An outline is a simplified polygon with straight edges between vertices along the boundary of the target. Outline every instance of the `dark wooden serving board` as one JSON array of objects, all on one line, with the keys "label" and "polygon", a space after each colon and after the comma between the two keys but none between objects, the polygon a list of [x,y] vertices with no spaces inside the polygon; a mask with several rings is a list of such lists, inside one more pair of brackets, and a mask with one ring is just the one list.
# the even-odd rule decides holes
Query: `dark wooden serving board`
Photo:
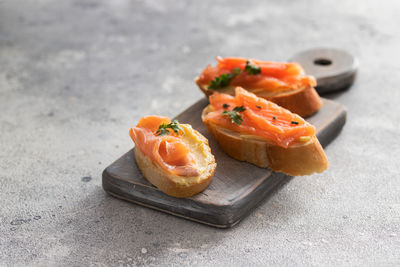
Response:
[{"label": "dark wooden serving board", "polygon": [[[235,160],[221,151],[216,141],[212,138],[203,124],[200,117],[201,112],[208,103],[207,99],[202,99],[176,117],[182,123],[189,123],[207,138],[217,163],[217,167],[214,179],[206,190],[190,198],[180,199],[168,196],[149,183],[142,175],[136,164],[133,149],[128,152],[105,169],[103,173],[103,187],[106,192],[115,197],[184,218],[198,222],[221,228],[231,227],[237,223],[261,202],[278,185],[289,178],[289,176],[258,167],[248,163]],[[341,130],[346,120],[346,111],[342,105],[333,101],[323,99],[324,104],[321,110],[307,120],[317,128],[317,136],[320,142],[324,147],[332,141]]]}]

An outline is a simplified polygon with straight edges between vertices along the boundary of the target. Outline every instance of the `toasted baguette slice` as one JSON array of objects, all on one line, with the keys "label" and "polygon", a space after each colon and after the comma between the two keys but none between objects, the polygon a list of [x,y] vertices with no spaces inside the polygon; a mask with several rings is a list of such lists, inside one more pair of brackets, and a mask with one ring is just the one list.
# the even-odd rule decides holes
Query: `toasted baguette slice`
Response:
[{"label": "toasted baguette slice", "polygon": [[181,126],[185,132],[183,140],[189,147],[195,158],[197,165],[197,169],[200,174],[197,176],[185,177],[172,174],[168,172],[146,155],[135,145],[134,152],[137,164],[142,173],[147,180],[168,195],[179,198],[183,198],[192,196],[204,190],[210,183],[214,175],[216,167],[215,159],[211,152],[207,139],[197,131],[187,124],[181,124]]},{"label": "toasted baguette slice", "polygon": [[[322,107],[322,101],[320,97],[316,91],[312,86],[306,86],[297,90],[290,90],[279,92],[270,92],[260,89],[261,90],[256,89],[248,90],[260,97],[264,98],[285,108],[292,112],[297,114],[302,117],[306,117],[312,115]],[[201,84],[198,77],[194,80],[198,86],[204,94],[208,97],[216,91],[213,90],[209,90],[207,84]],[[217,92],[233,95],[235,94],[235,86],[230,86],[217,91]]]},{"label": "toasted baguette slice", "polygon": [[268,167],[272,170],[281,172],[293,176],[309,175],[316,172],[319,173],[327,169],[329,165],[328,161],[321,145],[316,137],[314,136],[304,143],[297,143],[287,148],[281,147],[267,140],[257,136],[251,135],[243,135],[228,129],[222,128],[208,121],[204,120],[205,116],[211,111],[212,107],[208,106],[202,111],[202,118],[209,131],[217,141],[222,149],[229,155],[234,158],[241,161],[246,161],[260,167],[264,168]]}]

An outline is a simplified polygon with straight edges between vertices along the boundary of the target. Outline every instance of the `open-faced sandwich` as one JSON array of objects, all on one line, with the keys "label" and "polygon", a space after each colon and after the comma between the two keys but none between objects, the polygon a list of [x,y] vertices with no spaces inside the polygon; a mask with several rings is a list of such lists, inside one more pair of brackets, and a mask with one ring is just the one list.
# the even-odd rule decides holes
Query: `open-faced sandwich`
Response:
[{"label": "open-faced sandwich", "polygon": [[321,172],[328,168],[329,164],[323,149],[315,135],[315,128],[299,116],[269,101],[241,88],[237,87],[234,96],[222,93],[215,93],[209,97],[210,104],[203,110],[202,119],[209,131],[218,142],[221,148],[230,156],[241,161],[246,161],[261,167],[268,167],[273,170],[282,172],[294,176],[311,174],[315,172]]},{"label": "open-faced sandwich", "polygon": [[196,78],[196,82],[200,89],[208,96],[215,92],[225,93],[233,95],[235,91],[235,87],[239,86],[261,97],[273,102],[303,117],[311,115],[321,108],[322,102],[318,94],[314,88],[316,85],[316,81],[314,77],[305,75],[303,68],[297,63],[286,63],[261,61],[252,59],[236,58],[225,58],[217,57],[218,65],[214,67],[210,65],[205,68],[199,77]]},{"label": "open-faced sandwich", "polygon": [[176,197],[187,197],[192,196],[204,190],[212,180],[216,167],[215,159],[208,144],[208,140],[197,131],[187,124],[179,124],[177,120],[171,121],[168,117],[152,116],[146,116],[139,121],[136,127],[132,128],[129,133],[135,144],[134,152],[137,164],[146,179],[166,194]]}]

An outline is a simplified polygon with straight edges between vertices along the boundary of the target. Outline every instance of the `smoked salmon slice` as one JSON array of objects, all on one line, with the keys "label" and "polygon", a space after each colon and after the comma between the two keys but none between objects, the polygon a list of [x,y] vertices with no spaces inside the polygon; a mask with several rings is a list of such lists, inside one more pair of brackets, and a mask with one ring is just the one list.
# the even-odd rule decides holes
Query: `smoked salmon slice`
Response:
[{"label": "smoked salmon slice", "polygon": [[[218,64],[214,67],[210,65],[206,67],[196,81],[199,85],[206,84],[208,85],[208,89],[215,90],[229,86],[240,86],[250,90],[254,89],[274,92],[278,92],[292,90],[296,90],[306,86],[315,87],[316,85],[316,81],[314,77],[306,75],[302,67],[297,63],[288,63],[264,61],[233,57],[221,58],[223,57],[217,57]],[[226,83],[214,85],[212,84],[219,79],[223,79],[227,81]]]},{"label": "smoked salmon slice", "polygon": [[166,134],[163,135],[158,132],[160,125],[166,125],[172,122],[168,117],[156,116],[144,116],[135,127],[130,129],[129,133],[136,146],[140,149],[141,152],[157,163],[165,170],[170,173],[181,176],[197,176],[198,172],[196,168],[196,162],[188,146],[182,139],[182,132],[179,131],[175,132],[171,129],[165,127]]},{"label": "smoked salmon slice", "polygon": [[205,116],[204,121],[208,121],[219,126],[239,133],[242,135],[250,135],[257,136],[270,141],[281,147],[286,148],[302,140],[308,140],[315,135],[315,128],[299,116],[265,99],[258,97],[254,94],[247,91],[240,87],[235,88],[235,96],[216,92],[209,97],[210,105],[213,109]]}]

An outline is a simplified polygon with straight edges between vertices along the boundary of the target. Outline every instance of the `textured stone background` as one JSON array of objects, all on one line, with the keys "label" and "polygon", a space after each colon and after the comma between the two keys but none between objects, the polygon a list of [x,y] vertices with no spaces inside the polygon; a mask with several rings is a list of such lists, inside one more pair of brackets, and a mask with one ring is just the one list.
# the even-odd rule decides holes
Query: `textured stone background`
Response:
[{"label": "textured stone background", "polygon": [[[57,1],[44,0],[30,1],[0,0],[0,265],[180,265],[213,265],[228,266],[253,265],[400,265],[400,150],[399,139],[400,3],[396,1],[219,1],[105,1],[93,0]],[[348,107],[348,121],[342,133],[326,150],[331,166],[329,170],[320,175],[292,179],[235,228],[228,230],[219,230],[180,219],[115,199],[105,194],[101,186],[101,172],[106,166],[132,147],[127,131],[145,114],[175,115],[202,97],[192,80],[216,55],[253,57],[274,60],[284,60],[301,50],[321,46],[331,46],[347,50],[360,58],[360,72],[355,85],[346,93],[330,96]]]}]

